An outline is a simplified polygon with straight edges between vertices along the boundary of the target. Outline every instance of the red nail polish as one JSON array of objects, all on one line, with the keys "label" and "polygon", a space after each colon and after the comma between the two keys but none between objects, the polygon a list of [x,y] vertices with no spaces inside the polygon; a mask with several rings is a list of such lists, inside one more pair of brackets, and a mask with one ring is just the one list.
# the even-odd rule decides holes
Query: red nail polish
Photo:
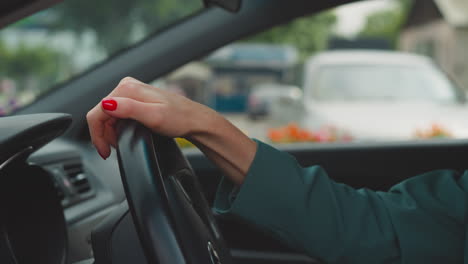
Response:
[{"label": "red nail polish", "polygon": [[98,153],[104,161],[105,159],[106,161],[106,158],[99,150]]},{"label": "red nail polish", "polygon": [[113,111],[117,109],[117,102],[115,100],[111,99],[105,99],[107,100],[102,100],[101,104],[104,109],[109,111]]}]

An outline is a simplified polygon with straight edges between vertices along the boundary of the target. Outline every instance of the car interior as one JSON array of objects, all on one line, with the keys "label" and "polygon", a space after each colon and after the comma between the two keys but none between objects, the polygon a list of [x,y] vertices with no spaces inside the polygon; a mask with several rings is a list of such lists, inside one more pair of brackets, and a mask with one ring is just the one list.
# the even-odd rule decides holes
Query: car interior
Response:
[{"label": "car interior", "polygon": [[[152,134],[149,130],[132,120],[123,120],[118,127],[119,138],[118,149],[104,162],[91,144],[85,116],[87,112],[112,90],[124,76],[130,76],[149,83],[192,61],[202,58],[220,47],[295,19],[354,1],[348,0],[314,1],[251,0],[206,0],[204,9],[166,28],[67,82],[9,116],[0,118],[0,264],[49,263],[186,263],[293,264],[322,263],[320,259],[305,255],[300,249],[290,247],[238,219],[216,215],[210,210],[222,173],[197,149],[180,150],[172,139]],[[463,170],[466,166],[464,158],[468,155],[468,140],[438,140],[383,143],[377,142],[289,145],[277,145],[279,149],[291,153],[304,167],[320,163],[335,181],[355,187],[384,191],[400,181],[434,169],[446,169]],[[0,27],[53,5],[57,1],[39,0],[1,1],[0,6]]]}]

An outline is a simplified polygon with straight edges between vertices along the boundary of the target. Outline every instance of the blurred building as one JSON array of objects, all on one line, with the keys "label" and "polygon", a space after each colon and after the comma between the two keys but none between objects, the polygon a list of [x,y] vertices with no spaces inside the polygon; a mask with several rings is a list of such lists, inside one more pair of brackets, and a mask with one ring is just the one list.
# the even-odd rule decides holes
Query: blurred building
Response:
[{"label": "blurred building", "polygon": [[294,82],[296,67],[299,61],[298,50],[293,45],[283,45],[267,43],[239,43],[226,46],[216,51],[208,57],[205,61],[211,67],[214,76],[210,81],[209,88],[212,92],[213,96],[211,106],[218,111],[223,112],[245,112],[247,108],[248,97],[252,90],[260,84],[267,83],[272,83],[281,84]]},{"label": "blurred building", "polygon": [[210,68],[206,65],[202,63],[196,62],[192,62],[178,69],[170,74],[166,79],[165,87],[169,90],[180,94],[200,103],[209,104],[210,92],[207,88],[207,83],[212,77],[212,72]]},{"label": "blurred building", "polygon": [[429,56],[450,76],[460,85],[464,88],[468,90],[468,54],[467,50],[468,44],[468,1],[464,0],[415,0],[401,35],[400,42],[400,49]]},{"label": "blurred building", "polygon": [[336,37],[330,37],[328,44],[328,50],[342,50],[357,49],[370,50],[368,49],[375,50],[390,50],[394,49],[391,43],[386,39],[381,38],[359,37],[354,39],[350,39],[334,36]]}]

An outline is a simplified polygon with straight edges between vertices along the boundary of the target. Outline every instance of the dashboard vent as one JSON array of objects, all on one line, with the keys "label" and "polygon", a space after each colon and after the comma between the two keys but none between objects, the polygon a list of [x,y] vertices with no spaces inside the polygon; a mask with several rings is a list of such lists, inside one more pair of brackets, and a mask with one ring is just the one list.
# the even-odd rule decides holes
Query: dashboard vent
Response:
[{"label": "dashboard vent", "polygon": [[83,194],[88,192],[91,191],[91,186],[87,177],[84,172],[82,163],[70,163],[68,164],[64,164],[63,167],[69,181],[72,187],[77,194]]},{"label": "dashboard vent", "polygon": [[57,190],[57,196],[61,201],[63,208],[67,208],[95,196],[96,194],[93,187],[93,183],[88,176],[89,171],[85,173],[84,166],[80,158],[76,158],[58,162],[50,163],[43,166],[50,174],[54,181],[55,186]]}]

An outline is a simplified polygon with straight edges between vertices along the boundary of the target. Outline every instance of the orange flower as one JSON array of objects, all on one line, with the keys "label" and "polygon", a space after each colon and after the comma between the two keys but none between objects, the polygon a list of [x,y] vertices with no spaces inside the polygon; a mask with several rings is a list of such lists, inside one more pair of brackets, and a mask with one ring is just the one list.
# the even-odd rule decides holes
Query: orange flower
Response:
[{"label": "orange flower", "polygon": [[450,138],[453,136],[450,132],[440,125],[436,123],[433,123],[430,128],[426,130],[421,130],[419,129],[415,131],[415,137],[418,138],[426,139],[433,138]]},{"label": "orange flower", "polygon": [[315,138],[313,133],[303,129],[302,129],[298,131],[298,135],[297,137],[298,141],[315,141]]},{"label": "orange flower", "polygon": [[348,134],[340,131],[335,127],[331,126],[325,126],[317,131],[313,131],[301,128],[295,123],[291,123],[286,126],[273,129],[269,129],[268,133],[268,137],[271,141],[275,143],[298,142],[326,142],[345,141],[347,142],[352,141],[353,138]]},{"label": "orange flower", "polygon": [[270,129],[268,133],[268,137],[274,142],[281,142],[285,140],[286,136],[286,134],[280,129],[276,130],[274,129]]},{"label": "orange flower", "polygon": [[298,139],[299,137],[299,133],[300,129],[296,123],[290,123],[286,128],[289,138],[294,139]]}]

